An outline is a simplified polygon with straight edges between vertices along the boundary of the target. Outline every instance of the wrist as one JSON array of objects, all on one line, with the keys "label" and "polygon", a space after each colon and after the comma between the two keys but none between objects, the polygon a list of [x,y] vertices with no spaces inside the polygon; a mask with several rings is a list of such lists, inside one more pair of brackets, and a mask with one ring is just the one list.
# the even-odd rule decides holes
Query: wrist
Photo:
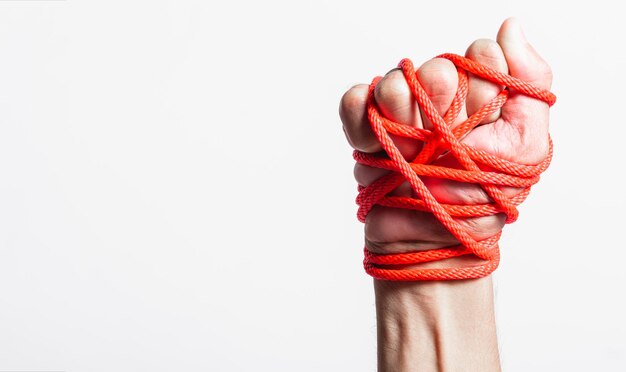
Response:
[{"label": "wrist", "polygon": [[500,371],[493,304],[493,292],[491,276],[480,279],[453,281],[397,282],[374,280],[376,298],[378,332],[379,372],[393,371],[397,372],[422,371]]}]

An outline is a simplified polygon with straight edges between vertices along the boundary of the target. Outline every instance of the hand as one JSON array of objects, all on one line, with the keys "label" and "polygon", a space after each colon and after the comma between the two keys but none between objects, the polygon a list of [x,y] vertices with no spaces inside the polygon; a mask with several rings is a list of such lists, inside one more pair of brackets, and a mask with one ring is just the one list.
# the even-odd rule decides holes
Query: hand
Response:
[{"label": "hand", "polygon": [[[503,108],[483,120],[481,124],[463,138],[463,143],[505,159],[524,164],[537,164],[545,158],[548,152],[548,104],[512,91]],[[385,254],[439,248],[458,244],[456,238],[444,228],[431,213],[375,206],[368,215],[365,222],[366,248],[375,253]],[[467,50],[466,57],[501,72],[506,73],[544,89],[550,89],[552,75],[549,67],[527,42],[517,21],[510,19],[504,22],[498,34],[497,42],[484,39],[476,40]],[[374,96],[381,112],[392,120],[405,125],[429,129],[432,125],[414,99],[401,71],[392,69],[377,85]],[[382,150],[370,127],[366,113],[367,85],[357,85],[346,92],[341,101],[340,112],[348,142],[357,150],[372,153]],[[431,59],[417,70],[418,79],[442,116],[447,111],[456,93],[458,78],[455,66],[447,59]],[[434,178],[422,177],[428,188],[439,202],[451,204],[473,204],[490,202],[489,197],[479,185]],[[470,74],[468,96],[453,126],[458,125],[497,95],[503,88]],[[481,240],[497,234],[506,222],[503,213],[492,216],[456,219],[466,228],[474,239]],[[355,178],[360,185],[367,186],[389,171],[358,164],[355,168]],[[422,148],[419,141],[392,136],[396,145],[407,160],[412,160]],[[459,167],[454,156],[443,156],[432,164],[450,167]],[[413,192],[407,182],[393,191],[391,195],[411,197]],[[502,190],[509,198],[519,193],[521,189],[502,186]]]}]

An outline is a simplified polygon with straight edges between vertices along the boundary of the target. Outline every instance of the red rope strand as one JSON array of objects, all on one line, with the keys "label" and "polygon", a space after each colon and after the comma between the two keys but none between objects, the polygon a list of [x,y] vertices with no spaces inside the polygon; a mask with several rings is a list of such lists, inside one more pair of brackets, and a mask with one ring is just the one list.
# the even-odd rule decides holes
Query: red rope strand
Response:
[{"label": "red rope strand", "polygon": [[[393,171],[365,187],[359,186],[357,217],[362,223],[375,205],[431,212],[446,229],[452,233],[461,244],[459,246],[423,251],[395,254],[379,255],[365,250],[364,266],[367,273],[378,279],[399,281],[464,279],[484,277],[496,269],[499,262],[499,252],[498,243],[501,233],[483,240],[475,241],[455,218],[477,217],[505,213],[507,223],[513,223],[518,217],[517,207],[528,197],[531,186],[538,182],[540,174],[548,168],[552,155],[552,142],[550,141],[548,156],[538,165],[524,165],[500,158],[462,143],[461,139],[474,128],[486,117],[500,109],[506,102],[511,90],[545,102],[551,107],[557,98],[550,92],[457,55],[453,54],[442,54],[437,58],[446,58],[456,65],[459,78],[458,88],[450,107],[443,117],[439,114],[417,78],[416,71],[410,59],[403,59],[399,64],[412,93],[426,116],[433,123],[433,129],[429,130],[402,125],[392,121],[382,115],[374,99],[374,89],[382,77],[376,77],[370,85],[367,105],[368,117],[372,128],[387,156],[373,155],[355,151],[354,158],[358,163]],[[437,201],[419,176],[426,176],[479,184],[493,202],[487,204],[465,205],[442,204]],[[467,72],[505,87],[497,96],[453,130],[451,125],[460,113],[468,93],[468,83]],[[488,262],[476,266],[462,267],[405,269],[409,265],[437,261],[465,255],[473,255]],[[422,141],[424,144],[419,154],[410,162],[406,161],[391,139],[390,134]],[[456,158],[463,169],[448,168],[430,164],[446,151]],[[406,180],[418,197],[414,198],[387,195]],[[524,188],[522,192],[511,198],[503,194],[501,186]],[[487,165],[492,171],[482,171],[477,164]]]}]

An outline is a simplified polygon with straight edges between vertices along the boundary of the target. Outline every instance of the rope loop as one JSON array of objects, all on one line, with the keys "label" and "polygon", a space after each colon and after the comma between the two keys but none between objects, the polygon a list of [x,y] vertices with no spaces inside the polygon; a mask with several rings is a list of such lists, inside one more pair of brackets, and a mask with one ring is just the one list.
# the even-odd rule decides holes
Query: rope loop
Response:
[{"label": "rope loop", "polygon": [[[517,207],[528,197],[531,186],[539,181],[540,174],[547,169],[551,161],[553,147],[550,139],[548,156],[537,165],[519,164],[473,148],[461,142],[462,138],[473,129],[486,117],[500,109],[507,101],[510,92],[514,91],[542,101],[551,106],[557,101],[555,95],[548,91],[455,54],[443,54],[436,57],[450,60],[457,68],[459,83],[455,97],[445,115],[440,115],[418,80],[416,68],[409,59],[404,59],[397,65],[403,73],[412,93],[425,115],[433,125],[433,130],[411,127],[397,123],[383,116],[374,100],[374,90],[382,77],[375,77],[369,87],[367,110],[369,122],[386,155],[369,154],[354,150],[353,158],[361,164],[393,171],[365,187],[359,186],[356,201],[359,207],[357,214],[359,221],[364,222],[368,214],[375,205],[429,212],[461,243],[457,246],[423,251],[381,255],[365,250],[364,266],[367,273],[377,279],[399,281],[468,279],[487,276],[497,268],[500,256],[498,242],[502,232],[483,240],[475,240],[455,218],[479,217],[502,213],[506,214],[506,223],[513,223],[518,217]],[[492,202],[486,204],[460,205],[439,203],[425,185],[420,176],[434,177],[456,181],[480,184]],[[498,95],[458,126],[452,128],[452,124],[460,113],[468,93],[468,72],[474,75],[504,87]],[[407,269],[406,266],[448,259],[466,255],[473,255],[485,261],[484,264],[467,267],[430,268]],[[412,161],[406,161],[391,139],[390,134],[424,142],[422,149]],[[457,159],[461,169],[436,166],[431,163],[447,152]],[[404,182],[408,182],[415,194],[414,198],[387,195]],[[519,194],[511,198],[503,194],[501,186],[523,188]],[[479,164],[491,170],[482,171]]]}]

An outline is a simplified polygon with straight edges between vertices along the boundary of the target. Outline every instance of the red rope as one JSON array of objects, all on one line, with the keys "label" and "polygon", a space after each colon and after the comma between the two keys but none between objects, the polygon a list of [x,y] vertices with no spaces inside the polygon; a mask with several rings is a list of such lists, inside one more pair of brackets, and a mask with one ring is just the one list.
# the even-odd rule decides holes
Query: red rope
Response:
[{"label": "red rope", "polygon": [[[393,171],[365,187],[359,186],[359,194],[356,201],[359,206],[357,217],[362,223],[374,205],[431,212],[447,230],[451,232],[461,244],[454,247],[406,253],[381,255],[372,253],[365,249],[364,267],[367,273],[378,279],[399,281],[464,279],[484,277],[496,269],[499,262],[499,252],[498,243],[501,233],[478,242],[456,221],[454,217],[476,217],[505,213],[507,223],[513,223],[518,217],[517,206],[525,200],[529,193],[531,186],[538,182],[540,174],[547,169],[552,157],[552,144],[551,139],[547,158],[537,165],[525,165],[502,159],[462,143],[461,139],[486,117],[501,108],[508,99],[508,92],[512,90],[545,102],[551,107],[557,98],[549,91],[535,87],[517,78],[501,73],[463,57],[453,54],[443,54],[437,57],[449,59],[457,68],[459,79],[458,89],[449,109],[443,117],[439,114],[418,80],[414,66],[410,60],[404,58],[399,64],[412,93],[426,116],[433,123],[433,130],[420,129],[396,123],[382,116],[374,98],[374,89],[382,77],[376,77],[370,85],[367,107],[370,124],[387,156],[373,155],[355,151],[354,158],[358,163]],[[492,203],[472,205],[439,204],[419,176],[426,176],[479,184],[491,199]],[[460,112],[468,94],[468,72],[505,87],[496,97],[462,123],[452,130],[451,125]],[[473,255],[487,262],[480,265],[464,267],[405,269],[406,265],[437,261],[465,255]],[[407,162],[394,144],[389,134],[420,140],[424,142],[422,149],[413,161]],[[463,169],[448,168],[430,164],[446,151],[457,158]],[[387,194],[407,180],[418,198],[391,196]],[[509,198],[503,194],[500,186],[512,186],[524,189],[518,196]],[[493,171],[482,171],[477,164],[487,165]]]}]

